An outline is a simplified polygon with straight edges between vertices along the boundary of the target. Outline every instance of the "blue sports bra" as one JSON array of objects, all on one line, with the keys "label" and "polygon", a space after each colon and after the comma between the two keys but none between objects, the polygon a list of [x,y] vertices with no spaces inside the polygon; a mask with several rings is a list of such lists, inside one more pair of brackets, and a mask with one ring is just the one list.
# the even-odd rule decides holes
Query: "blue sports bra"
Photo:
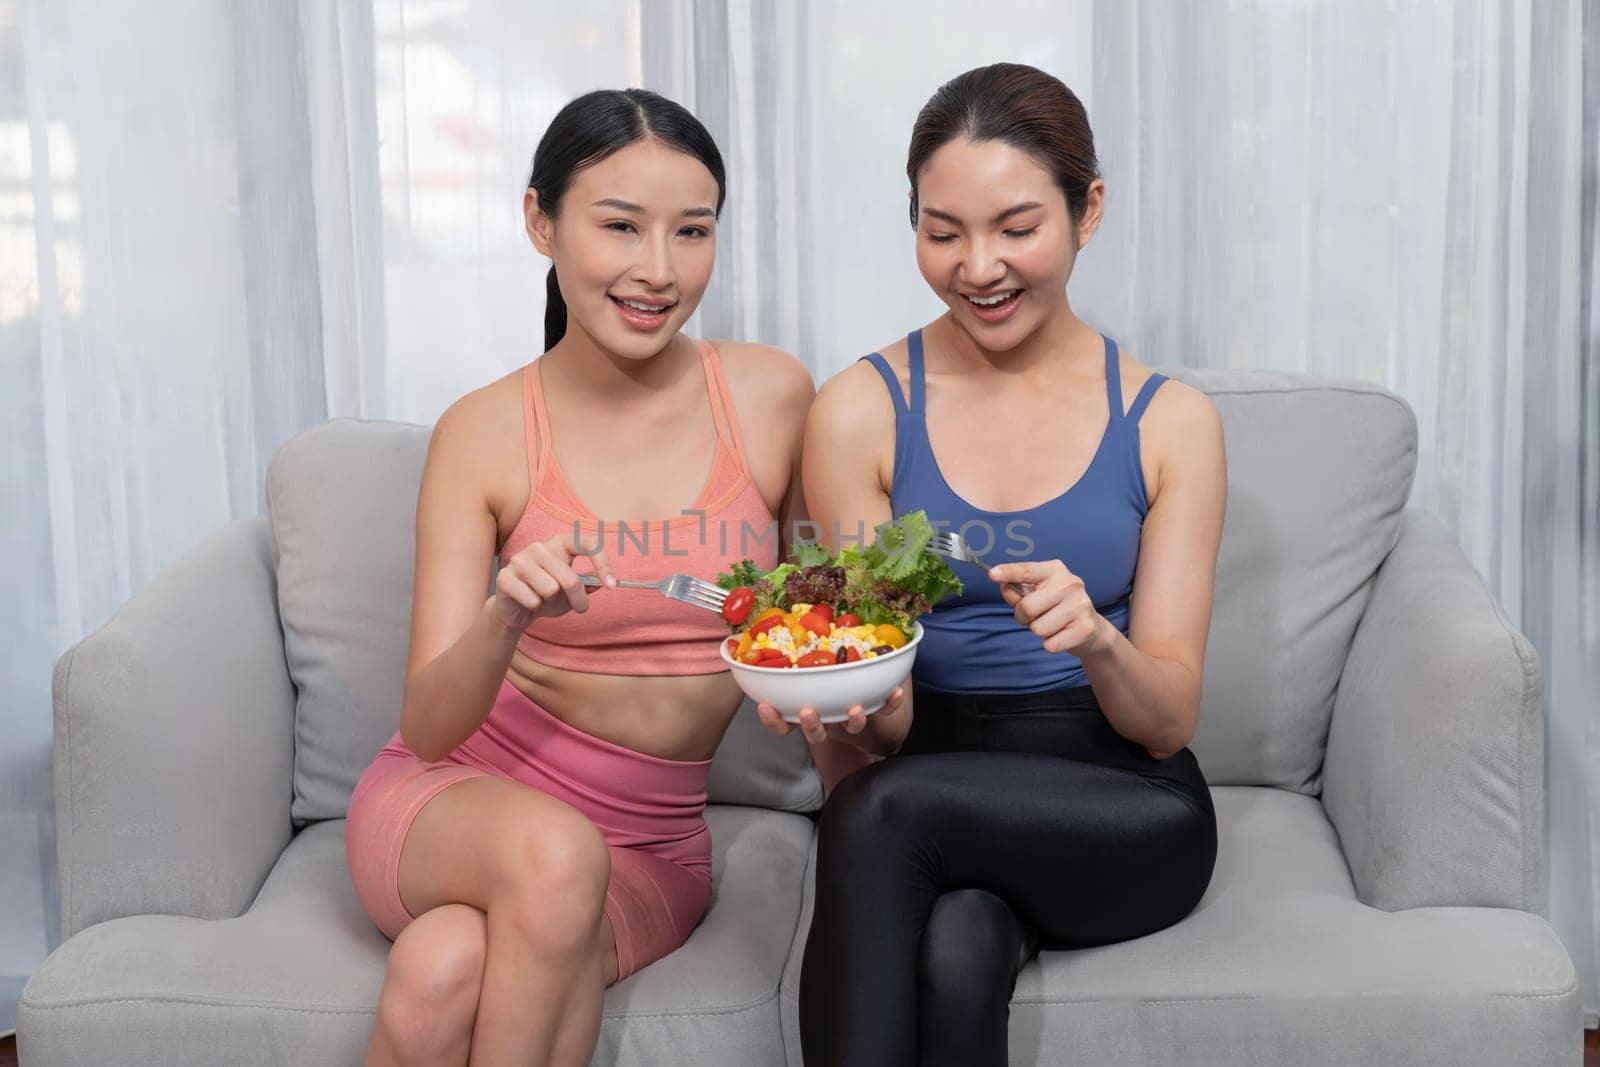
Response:
[{"label": "blue sports bra", "polygon": [[[881,354],[866,355],[885,381],[896,408],[896,447],[891,502],[895,517],[921,509],[938,527],[957,531],[988,564],[1058,559],[1083,580],[1096,609],[1126,635],[1142,525],[1148,506],[1141,463],[1138,421],[1165,376],[1153,373],[1126,413],[1122,411],[1118,347],[1105,338],[1106,374],[1109,420],[1090,467],[1072,487],[1046,503],[1020,511],[994,512],[971,505],[950,489],[933,455],[925,420],[925,377],[921,330],[908,335],[911,398],[908,405],[895,374]],[[921,620],[925,630],[912,673],[916,686],[945,691],[1030,693],[1088,684],[1080,660],[1069,653],[1046,653],[1040,638],[1018,623],[996,584],[975,563],[950,563],[966,588],[961,596],[943,601]]]}]

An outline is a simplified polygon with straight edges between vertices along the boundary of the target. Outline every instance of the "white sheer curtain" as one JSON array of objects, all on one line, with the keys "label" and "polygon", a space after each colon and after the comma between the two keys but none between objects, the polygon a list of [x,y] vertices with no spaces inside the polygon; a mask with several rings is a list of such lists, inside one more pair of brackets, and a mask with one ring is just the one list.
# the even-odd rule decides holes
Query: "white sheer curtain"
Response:
[{"label": "white sheer curtain", "polygon": [[914,268],[903,159],[915,111],[943,80],[980,63],[1012,58],[1050,70],[1076,89],[1088,108],[1109,193],[1106,221],[1079,266],[1072,293],[1078,311],[1149,364],[1272,368],[1377,381],[1407,398],[1420,418],[1420,468],[1412,502],[1445,520],[1544,661],[1548,723],[1549,916],[1577,963],[1587,1026],[1596,1026],[1600,866],[1600,233],[1596,212],[1600,141],[1600,12],[1576,2],[1338,3],[1007,3],[983,11],[953,0],[903,5],[813,3],[801,8],[709,0],[686,7],[646,7],[645,39],[675,46],[645,57],[646,82],[693,105],[728,152],[734,184],[716,284],[701,315],[709,333],[767,340],[801,353],[820,379],[940,310]]},{"label": "white sheer curtain", "polygon": [[1129,4],[1110,0],[992,4],[931,0],[900,4],[459,0],[102,4],[85,0],[0,0],[0,465],[10,549],[0,557],[0,584],[13,620],[0,662],[0,1033],[17,988],[53,940],[49,668],[55,657],[184,550],[228,519],[258,511],[262,471],[276,446],[300,428],[338,414],[429,421],[460,394],[528,360],[540,350],[544,267],[527,246],[518,209],[533,145],[560,104],[590,87],[645,84],[687,103],[711,125],[729,162],[731,195],[700,331],[789,346],[822,378],[938,311],[915,269],[905,210],[904,152],[915,111],[941,81],[981,62],[1018,59],[1058,73],[1087,103],[1110,191],[1106,222],[1073,281],[1078,309],[1148,363],[1283,368],[1376,380],[1407,397],[1422,423],[1421,467],[1414,501],[1448,522],[1545,661],[1550,729],[1551,917],[1577,962],[1591,1024],[1596,1005],[1600,631],[1600,222],[1597,218],[1600,14],[1566,2]]},{"label": "white sheer curtain", "polygon": [[264,462],[287,435],[325,417],[313,156],[325,149],[309,136],[297,10],[199,3],[131,6],[30,1],[0,5],[0,248],[0,390],[5,412],[1,452],[8,547],[0,575],[11,622],[0,652],[0,889],[0,1028],[7,1027],[19,985],[53,937],[55,904],[50,771],[50,667],[58,652],[106,619],[120,603],[192,543],[231,518],[257,511]]},{"label": "white sheer curtain", "polygon": [[1548,724],[1549,916],[1577,964],[1587,1026],[1597,1025],[1597,868],[1600,863],[1600,382],[1600,322],[1596,318],[1596,152],[1600,145],[1600,10],[1576,4],[1461,1],[1453,4],[1193,5],[1161,18],[1142,7],[1103,2],[1096,7],[1095,125],[1113,198],[1112,215],[1080,292],[1085,312],[1147,360],[1205,366],[1264,366],[1377,381],[1407,398],[1420,418],[1419,472],[1412,502],[1444,519],[1543,659]]},{"label": "white sheer curtain", "polygon": [[521,205],[535,145],[559,107],[588,89],[639,84],[638,6],[618,0],[583,4],[496,2],[466,4],[449,0],[373,0],[380,175],[384,221],[384,280],[387,317],[387,363],[381,373],[385,417],[431,422],[456,398],[528,361],[542,351],[545,263],[532,251],[525,233]]},{"label": "white sheer curtain", "polygon": [[456,2],[100,3],[95,0],[0,0],[0,477],[8,548],[0,557],[0,590],[10,619],[0,650],[0,1034],[8,1030],[21,985],[55,940],[50,673],[54,659],[190,546],[231,519],[260,511],[264,466],[287,437],[332,415],[433,419],[453,397],[537,353],[543,276],[522,241],[517,203],[531,145],[561,102],[590,86],[638,81],[636,18],[626,4],[469,6]]}]

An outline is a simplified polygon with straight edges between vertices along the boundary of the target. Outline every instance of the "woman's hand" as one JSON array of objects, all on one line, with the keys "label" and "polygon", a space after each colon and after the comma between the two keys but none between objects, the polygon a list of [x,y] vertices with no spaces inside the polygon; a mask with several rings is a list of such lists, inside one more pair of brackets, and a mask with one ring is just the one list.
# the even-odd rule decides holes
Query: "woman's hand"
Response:
[{"label": "woman's hand", "polygon": [[517,553],[500,570],[496,578],[495,591],[486,604],[486,609],[493,619],[512,633],[521,634],[535,619],[560,616],[570,611],[585,612],[588,607],[588,591],[571,563],[579,556],[588,555],[606,587],[614,587],[616,580],[608,557],[600,545],[589,551],[577,545],[571,534],[564,534],[543,542],[535,542]]},{"label": "woman's hand", "polygon": [[869,720],[861,704],[850,708],[843,723],[822,723],[815,708],[802,708],[798,714],[798,726],[783,719],[772,705],[762,702],[756,708],[764,726],[776,736],[785,736],[799,728],[809,742],[820,743],[825,740],[835,740],[875,755],[885,755],[880,746],[874,746],[873,742],[879,734],[901,737],[906,733],[899,719],[909,713],[909,702],[906,698],[906,685],[901,685],[892,692],[882,708],[872,715],[874,730],[868,731]]},{"label": "woman's hand", "polygon": [[1058,560],[1001,564],[991,568],[987,575],[1001,586],[1002,599],[1013,608],[1017,621],[1043,640],[1045,651],[1053,653],[1066,652],[1079,657],[1092,652],[1104,642],[1107,622],[1096,610],[1083,581]]}]

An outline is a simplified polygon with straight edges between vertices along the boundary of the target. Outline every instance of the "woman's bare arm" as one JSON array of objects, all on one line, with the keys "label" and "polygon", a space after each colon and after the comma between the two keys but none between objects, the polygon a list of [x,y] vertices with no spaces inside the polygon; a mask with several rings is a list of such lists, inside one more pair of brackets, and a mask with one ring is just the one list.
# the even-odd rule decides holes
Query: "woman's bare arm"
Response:
[{"label": "woman's bare arm", "polygon": [[489,410],[494,398],[482,390],[457,402],[441,416],[432,434],[418,497],[416,524],[416,557],[410,645],[400,728],[403,741],[424,760],[440,760],[475,731],[487,717],[521,634],[511,631],[491,613],[490,577],[497,543],[497,521],[485,488],[493,483],[492,462],[504,456],[504,439],[497,440]]},{"label": "woman's bare arm", "polygon": [[1094,648],[1081,656],[1086,672],[1109,722],[1123,735],[1141,744],[1156,758],[1166,758],[1188,744],[1195,734],[1202,691],[1202,674],[1227,494],[1226,458],[1221,420],[1208,396],[1182,383],[1168,382],[1159,390],[1142,420],[1145,448],[1155,448],[1159,457],[1158,488],[1143,526],[1127,637],[1106,624]]}]

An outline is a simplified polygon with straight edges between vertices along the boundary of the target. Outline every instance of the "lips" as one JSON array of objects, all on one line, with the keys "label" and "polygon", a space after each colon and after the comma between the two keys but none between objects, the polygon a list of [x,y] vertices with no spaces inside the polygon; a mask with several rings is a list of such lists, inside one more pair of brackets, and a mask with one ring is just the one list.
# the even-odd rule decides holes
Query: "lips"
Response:
[{"label": "lips", "polygon": [[654,331],[667,321],[670,313],[676,306],[676,302],[663,302],[656,298],[642,298],[609,296],[609,298],[623,321],[632,328],[645,332]]},{"label": "lips", "polygon": [[1004,321],[1012,315],[1019,303],[1024,290],[1020,289],[1009,289],[979,295],[961,294],[970,309],[977,317],[986,322],[995,323]]}]

